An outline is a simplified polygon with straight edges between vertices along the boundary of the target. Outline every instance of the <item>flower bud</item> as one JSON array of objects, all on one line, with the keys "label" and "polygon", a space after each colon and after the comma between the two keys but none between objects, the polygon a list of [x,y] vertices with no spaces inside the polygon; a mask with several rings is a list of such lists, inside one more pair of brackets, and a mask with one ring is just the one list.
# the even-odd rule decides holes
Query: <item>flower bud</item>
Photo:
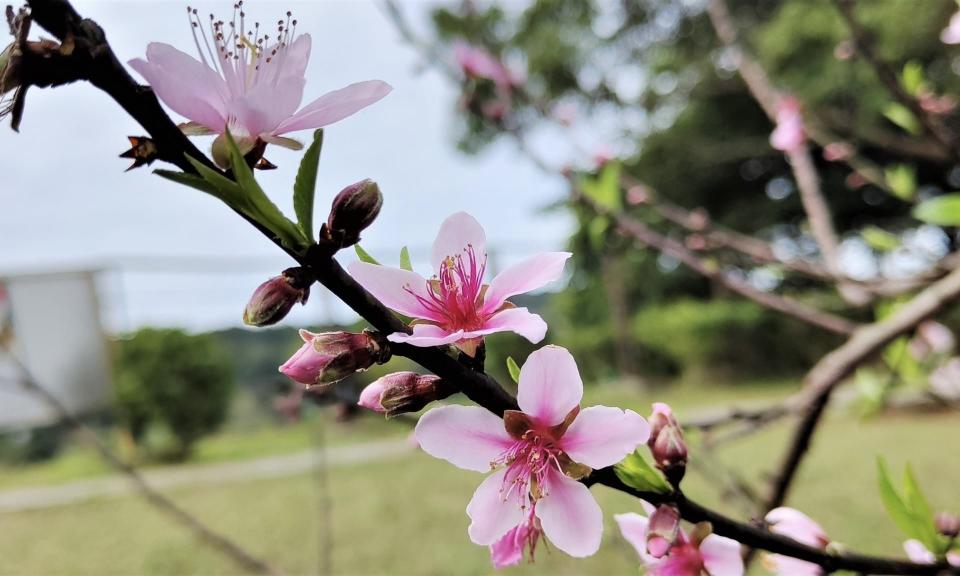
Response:
[{"label": "flower bud", "polygon": [[300,334],[305,343],[290,359],[279,368],[280,372],[293,380],[309,387],[334,383],[358,371],[365,370],[375,364],[381,364],[389,360],[390,352],[370,333],[366,332],[358,334],[341,332],[313,333],[302,329]]},{"label": "flower bud", "polygon": [[361,393],[358,405],[390,417],[405,413],[418,412],[431,402],[445,398],[452,394],[456,391],[435,375],[423,375],[412,372],[398,372],[380,378],[367,386]]},{"label": "flower bud", "polygon": [[960,533],[960,516],[945,512],[938,512],[935,516],[935,525],[938,532],[948,538],[956,538]]},{"label": "flower bud", "polygon": [[680,513],[675,507],[667,505],[661,505],[650,515],[646,543],[648,553],[655,558],[661,558],[667,554],[678,537],[680,525]]},{"label": "flower bud", "polygon": [[310,291],[310,277],[302,268],[292,268],[284,271],[280,276],[274,277],[260,285],[255,291],[244,311],[243,320],[245,324],[259,327],[272,325],[283,319],[296,303],[306,304]]},{"label": "flower bud", "polygon": [[377,184],[368,178],[344,188],[334,199],[328,219],[322,232],[326,238],[342,248],[353,245],[359,241],[361,232],[373,222],[379,213],[383,202],[382,195]]},{"label": "flower bud", "polygon": [[678,486],[684,475],[688,452],[683,435],[682,429],[668,405],[655,402],[650,420],[652,432],[648,441],[656,466],[663,471],[673,486]]}]

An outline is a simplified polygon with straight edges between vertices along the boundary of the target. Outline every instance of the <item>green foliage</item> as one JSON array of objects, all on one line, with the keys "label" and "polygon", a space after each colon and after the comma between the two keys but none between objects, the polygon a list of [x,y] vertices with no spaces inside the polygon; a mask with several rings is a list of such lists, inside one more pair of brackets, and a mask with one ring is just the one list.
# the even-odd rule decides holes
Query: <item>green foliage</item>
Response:
[{"label": "green foliage", "polygon": [[363,262],[375,265],[380,265],[380,263],[372,256],[363,249],[359,244],[355,244],[354,248],[359,260]]},{"label": "green foliage", "polygon": [[929,199],[917,205],[913,211],[913,216],[919,220],[931,224],[942,226],[960,226],[960,193],[954,192]]},{"label": "green foliage", "polygon": [[904,534],[923,543],[926,548],[937,555],[944,554],[950,543],[937,532],[932,511],[921,490],[909,465],[904,469],[903,490],[899,494],[890,478],[886,463],[882,458],[878,457],[877,462],[878,485],[881,499],[891,518]]},{"label": "green foliage", "polygon": [[196,440],[216,430],[226,417],[233,388],[230,362],[210,335],[189,335],[179,330],[143,329],[117,345],[115,401],[119,419],[127,426],[134,440],[143,441],[151,434],[169,438],[170,444],[161,448],[159,456],[181,459],[189,455],[191,447]]},{"label": "green foliage", "polygon": [[511,378],[515,382],[513,383],[519,384],[520,368],[517,363],[513,358],[508,356],[506,362],[507,368]]},{"label": "green foliage", "polygon": [[626,485],[643,492],[651,492],[663,494],[672,493],[672,488],[661,472],[656,469],[648,462],[639,449],[614,466],[615,475]]},{"label": "green foliage", "polygon": [[413,269],[408,249],[405,245],[401,250],[400,255],[400,268],[408,271],[412,271]]},{"label": "green foliage", "polygon": [[314,236],[314,227],[313,222],[316,184],[320,156],[323,144],[324,131],[319,129],[314,132],[313,142],[304,153],[294,184],[294,196],[293,201],[299,227],[305,237],[312,240]]},{"label": "green foliage", "polygon": [[913,201],[916,195],[917,187],[917,181],[916,170],[914,166],[905,164],[899,164],[885,169],[885,177],[886,181],[894,195],[900,199],[908,202]]},{"label": "green foliage", "polygon": [[883,113],[886,118],[912,135],[919,135],[922,129],[919,121],[910,109],[899,103],[895,102],[891,102],[885,108]]},{"label": "green foliage", "polygon": [[861,231],[861,236],[868,245],[875,250],[883,252],[889,252],[895,250],[900,247],[901,243],[899,237],[876,226],[868,226]]}]

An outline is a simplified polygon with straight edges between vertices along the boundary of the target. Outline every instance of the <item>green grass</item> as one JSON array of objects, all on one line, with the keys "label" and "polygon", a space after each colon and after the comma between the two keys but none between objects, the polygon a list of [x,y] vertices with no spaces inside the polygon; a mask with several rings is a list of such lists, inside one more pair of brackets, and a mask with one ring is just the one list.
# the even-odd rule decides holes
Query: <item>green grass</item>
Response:
[{"label": "green grass", "polygon": [[[330,469],[326,496],[333,508],[321,514],[318,476],[310,474],[277,480],[230,483],[222,486],[175,490],[172,495],[185,508],[291,574],[318,572],[321,534],[328,533],[334,574],[492,574],[486,550],[468,542],[464,507],[482,477],[417,453],[398,461]],[[818,520],[835,539],[863,552],[897,554],[902,537],[882,511],[875,487],[874,458],[882,453],[897,471],[910,460],[934,508],[960,510],[956,481],[960,474],[960,462],[943,451],[956,438],[960,417],[953,414],[893,416],[862,421],[834,413],[819,432],[789,501]],[[138,499],[129,497],[1,516],[0,573],[63,574],[234,574],[236,567]],[[635,500],[598,486],[594,491],[605,511],[606,533],[600,553],[587,560],[573,560],[556,551],[541,550],[536,565],[512,569],[513,574],[638,574],[634,554],[617,535],[611,515],[640,509]],[[750,387],[689,389],[638,394],[622,388],[590,389],[586,403],[618,404],[645,411],[652,396],[671,400],[682,414],[695,407],[729,403],[735,390],[738,401],[786,394],[785,388]],[[721,459],[755,481],[775,467],[790,429],[786,422],[720,450]],[[716,483],[691,470],[684,486],[691,497],[744,518],[734,500],[718,492]],[[371,420],[345,431],[329,427],[330,436],[396,431]],[[218,454],[236,456],[238,452],[225,449]]]}]

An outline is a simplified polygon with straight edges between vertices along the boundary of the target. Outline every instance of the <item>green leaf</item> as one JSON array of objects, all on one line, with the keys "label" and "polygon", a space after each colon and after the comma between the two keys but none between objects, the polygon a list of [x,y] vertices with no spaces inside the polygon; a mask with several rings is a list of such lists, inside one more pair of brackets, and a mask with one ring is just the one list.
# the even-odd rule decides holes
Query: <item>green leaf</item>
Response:
[{"label": "green leaf", "polygon": [[885,169],[885,178],[890,191],[897,197],[904,201],[911,202],[915,199],[917,189],[916,174],[916,169],[911,165],[899,164]]},{"label": "green leaf", "polygon": [[519,384],[520,368],[514,359],[510,356],[508,356],[506,362],[507,368],[511,378],[515,383]]},{"label": "green leaf", "polygon": [[354,244],[355,251],[360,261],[371,264],[376,265],[380,265],[380,263],[362,248],[359,244]]},{"label": "green leaf", "polygon": [[313,221],[316,183],[318,171],[318,165],[323,143],[323,130],[319,129],[314,132],[314,138],[312,143],[307,149],[301,161],[294,185],[294,207],[299,227],[306,237],[312,240],[314,236]]},{"label": "green leaf", "polygon": [[912,516],[916,532],[916,538],[922,542],[927,548],[936,554],[945,552],[945,543],[937,532],[933,513],[917,481],[909,463],[904,472],[902,499],[910,511]]},{"label": "green leaf", "polygon": [[409,253],[408,249],[405,245],[401,250],[400,255],[400,268],[409,271],[413,271],[412,263],[411,262]]},{"label": "green leaf", "polygon": [[160,169],[155,169],[154,173],[164,178],[172,181],[207,193],[229,204],[229,202],[225,195],[217,188],[198,175],[182,172]]},{"label": "green leaf", "polygon": [[660,472],[647,462],[641,452],[637,450],[615,466],[614,471],[618,478],[628,486],[642,492],[651,492],[663,494],[671,493],[673,489]]},{"label": "green leaf", "polygon": [[896,491],[890,479],[885,460],[881,457],[877,457],[878,486],[882,502],[891,518],[901,531],[914,538],[913,521],[910,512]]},{"label": "green leaf", "polygon": [[912,214],[917,219],[927,223],[942,226],[960,226],[960,193],[954,192],[926,200],[915,207]]},{"label": "green leaf", "polygon": [[896,250],[900,245],[900,239],[899,237],[876,226],[868,226],[861,231],[861,236],[868,245],[875,250],[882,252],[888,252]]},{"label": "green leaf", "polygon": [[898,103],[889,103],[884,111],[884,116],[898,126],[910,133],[916,135],[920,134],[921,128],[919,122],[911,111],[904,106]]},{"label": "green leaf", "polygon": [[246,204],[241,187],[235,182],[226,177],[218,171],[210,168],[201,162],[188,155],[185,155],[186,159],[198,172],[201,177],[209,184],[219,191],[224,196],[224,201],[233,207],[239,209],[243,209]]},{"label": "green leaf", "polygon": [[901,77],[901,83],[904,89],[911,95],[916,96],[921,92],[925,84],[924,71],[921,63],[915,60],[911,60],[904,65]]},{"label": "green leaf", "polygon": [[274,233],[284,245],[291,249],[299,251],[312,243],[311,239],[305,236],[298,226],[291,222],[267,196],[255,179],[253,172],[228,130],[225,133],[233,175],[242,191],[251,217]]},{"label": "green leaf", "polygon": [[585,177],[580,178],[580,187],[584,194],[603,208],[614,212],[622,209],[622,198],[620,185],[621,165],[617,160],[605,163],[599,175],[596,179]]}]

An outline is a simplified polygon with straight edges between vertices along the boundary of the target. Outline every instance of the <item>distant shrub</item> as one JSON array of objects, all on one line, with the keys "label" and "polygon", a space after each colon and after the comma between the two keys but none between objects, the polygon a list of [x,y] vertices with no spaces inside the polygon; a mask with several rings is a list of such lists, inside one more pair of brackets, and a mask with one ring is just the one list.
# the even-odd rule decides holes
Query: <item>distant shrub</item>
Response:
[{"label": "distant shrub", "polygon": [[230,362],[211,335],[191,335],[179,330],[144,329],[118,344],[115,399],[119,419],[127,427],[138,446],[146,446],[151,455],[167,459],[185,459],[189,454],[192,446],[199,438],[216,430],[225,421],[234,385]]}]

